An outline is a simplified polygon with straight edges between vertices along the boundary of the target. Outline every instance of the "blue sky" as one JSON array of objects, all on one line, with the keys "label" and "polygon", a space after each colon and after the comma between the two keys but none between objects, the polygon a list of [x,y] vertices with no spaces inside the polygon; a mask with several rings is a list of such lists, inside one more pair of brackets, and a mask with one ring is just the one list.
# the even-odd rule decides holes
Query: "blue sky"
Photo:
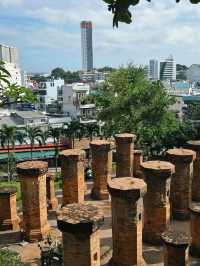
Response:
[{"label": "blue sky", "polygon": [[127,25],[120,24],[118,29],[112,29],[112,16],[108,13],[107,8],[102,0],[0,0],[0,43],[16,46],[18,48],[20,56],[20,62],[23,69],[29,71],[42,71],[47,72],[58,66],[65,69],[74,70],[81,68],[80,34],[80,20],[92,20],[94,27],[94,63],[95,67],[99,67],[107,65],[112,66],[117,66],[131,62],[139,65],[147,63],[150,58],[156,58],[160,60],[166,57],[170,54],[173,54],[177,62],[188,65],[195,63],[200,63],[200,32],[199,28],[200,22],[200,5],[193,5],[189,4],[189,0],[181,0],[181,3],[175,5],[175,0],[153,0],[150,4],[144,0],[140,0],[141,4],[133,10],[134,23]]}]

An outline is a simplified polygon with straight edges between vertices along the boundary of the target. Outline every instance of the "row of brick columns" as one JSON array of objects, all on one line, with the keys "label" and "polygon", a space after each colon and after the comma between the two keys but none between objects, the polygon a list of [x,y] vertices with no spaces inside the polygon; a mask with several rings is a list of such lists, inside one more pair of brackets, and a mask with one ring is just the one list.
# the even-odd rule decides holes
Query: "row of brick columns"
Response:
[{"label": "row of brick columns", "polygon": [[[133,152],[133,143],[135,136],[131,134],[120,134],[115,136],[117,157],[116,178],[111,179],[112,171],[112,155],[110,142],[102,140],[91,142],[92,158],[92,165],[94,176],[94,186],[91,194],[97,199],[108,199],[110,192],[112,208],[113,254],[111,265],[120,266],[143,265],[142,250],[142,238],[152,244],[160,244],[163,240],[165,247],[165,265],[187,265],[189,240],[185,235],[172,232],[165,232],[169,226],[171,214],[170,204],[173,218],[182,220],[187,219],[191,213],[191,253],[200,257],[200,203],[194,201],[190,206],[191,196],[191,187],[193,167],[193,162],[196,157],[196,153],[190,150],[182,149],[173,149],[166,152],[169,162],[155,161],[142,162],[142,152]],[[80,150],[67,150],[60,153],[63,182],[63,206],[58,217],[58,228],[63,232],[64,265],[100,266],[99,229],[104,217],[95,206],[84,203],[84,193],[85,189],[84,176],[84,166],[85,152]],[[50,208],[57,208],[53,180],[51,175],[47,178],[48,165],[44,162],[36,161],[17,164],[17,171],[20,178],[22,196],[23,222],[26,239],[31,242],[39,240],[46,236],[49,232],[49,225],[47,219],[47,195]],[[6,202],[10,207],[4,215],[4,220],[0,215],[0,226],[8,226],[12,229],[20,225],[16,210],[16,191],[9,189],[0,189],[0,202],[3,206]],[[144,199],[144,229],[142,225],[143,201]],[[196,177],[193,181],[193,186],[199,182]],[[181,256],[171,256],[177,252]],[[133,172],[138,178],[133,179]]]}]

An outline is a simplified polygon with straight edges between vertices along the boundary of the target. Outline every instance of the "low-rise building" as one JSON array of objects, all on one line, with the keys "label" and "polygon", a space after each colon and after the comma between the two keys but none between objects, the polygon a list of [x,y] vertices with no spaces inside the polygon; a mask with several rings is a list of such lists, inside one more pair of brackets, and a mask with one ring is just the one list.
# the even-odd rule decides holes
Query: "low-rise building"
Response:
[{"label": "low-rise building", "polygon": [[72,83],[74,84],[69,84],[62,86],[61,87],[58,91],[58,102],[60,105],[60,109],[61,113],[66,114],[69,116],[73,117],[71,118],[76,118],[79,116],[80,112],[80,107],[83,100],[88,96],[90,91],[90,87],[88,84],[80,83]]},{"label": "low-rise building", "polygon": [[38,100],[37,107],[38,110],[46,111],[48,105],[57,100],[58,95],[57,94],[60,88],[64,85],[64,81],[63,79],[59,79],[55,80],[56,79],[51,79],[49,80],[37,83],[32,83],[32,90],[37,97]]}]

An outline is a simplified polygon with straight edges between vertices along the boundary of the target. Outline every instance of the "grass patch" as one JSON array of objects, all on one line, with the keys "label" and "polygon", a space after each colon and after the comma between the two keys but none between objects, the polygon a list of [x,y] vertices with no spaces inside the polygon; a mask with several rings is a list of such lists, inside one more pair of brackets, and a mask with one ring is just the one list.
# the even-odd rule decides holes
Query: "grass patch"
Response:
[{"label": "grass patch", "polygon": [[17,203],[18,205],[21,201],[21,195],[20,182],[16,181],[9,181],[11,182],[5,181],[0,181],[0,187],[15,187],[17,190],[17,196],[16,194],[17,199]]}]

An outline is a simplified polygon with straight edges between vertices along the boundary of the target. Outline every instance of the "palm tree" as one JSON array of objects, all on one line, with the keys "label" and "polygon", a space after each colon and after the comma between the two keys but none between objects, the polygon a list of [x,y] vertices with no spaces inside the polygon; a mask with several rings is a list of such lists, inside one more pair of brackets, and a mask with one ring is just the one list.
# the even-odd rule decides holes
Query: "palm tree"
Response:
[{"label": "palm tree", "polygon": [[82,133],[83,135],[83,128],[79,121],[77,120],[72,120],[69,124],[65,124],[63,127],[62,134],[63,132],[64,136],[69,138],[72,139],[72,148],[74,148],[74,141],[76,137],[79,137],[80,140]]},{"label": "palm tree", "polygon": [[56,172],[57,174],[58,163],[59,147],[60,139],[62,131],[62,129],[60,128],[53,128],[51,126],[47,132],[46,137],[49,138],[47,137],[52,137],[53,139],[54,144],[55,148],[55,160],[56,168]]},{"label": "palm tree", "polygon": [[15,143],[18,141],[20,144],[23,143],[23,133],[18,130],[17,129],[16,127],[12,126],[8,126],[5,124],[3,124],[1,129],[0,132],[0,138],[1,146],[4,147],[6,146],[7,147],[8,159],[7,164],[8,180],[10,181],[12,177],[11,170],[12,159],[14,159],[13,155],[11,152],[11,150],[13,150],[15,146]]},{"label": "palm tree", "polygon": [[86,126],[87,134],[87,135],[90,139],[91,142],[92,140],[94,135],[99,135],[99,126],[95,123],[91,123]]},{"label": "palm tree", "polygon": [[33,149],[36,141],[37,143],[38,141],[39,145],[42,145],[45,141],[45,139],[44,134],[40,128],[41,127],[34,127],[28,126],[25,128],[26,136],[29,139],[31,152],[31,161],[33,157]]}]

